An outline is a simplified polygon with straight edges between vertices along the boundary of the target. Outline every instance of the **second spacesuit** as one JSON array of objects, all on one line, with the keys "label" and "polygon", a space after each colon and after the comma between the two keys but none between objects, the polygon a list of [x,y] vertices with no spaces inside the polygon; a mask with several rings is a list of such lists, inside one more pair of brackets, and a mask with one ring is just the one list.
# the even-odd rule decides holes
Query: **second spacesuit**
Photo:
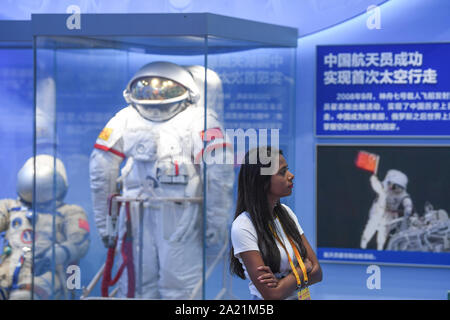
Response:
[{"label": "second spacesuit", "polygon": [[382,183],[378,179],[375,175],[371,176],[370,180],[372,188],[377,194],[377,198],[375,199],[369,212],[369,218],[362,235],[360,247],[364,249],[376,232],[377,234],[377,250],[383,250],[385,244],[391,229],[391,222],[395,219],[402,217],[403,219],[400,228],[407,229],[408,218],[412,215],[413,207],[412,199],[406,191],[408,180],[407,176],[399,170],[392,169],[388,171],[385,178]]},{"label": "second spacesuit", "polygon": [[[89,226],[85,211],[79,206],[66,204],[62,202],[68,187],[65,169],[61,161],[48,155],[37,155],[36,160],[36,213],[32,210],[33,194],[34,158],[30,158],[18,173],[17,193],[20,199],[6,199],[0,200],[0,232],[5,231],[5,242],[0,267],[0,299],[31,299],[33,294],[33,299],[60,299],[66,297],[65,269],[67,265],[78,262],[87,252],[89,245]],[[33,239],[34,241],[34,257],[33,254]],[[56,163],[56,170],[52,169]],[[52,274],[53,265],[55,269]]]},{"label": "second spacesuit", "polygon": [[[201,97],[201,90],[192,75],[187,68],[168,62],[154,62],[144,66],[131,79],[123,95],[129,105],[120,111],[108,122],[96,141],[90,162],[91,187],[96,224],[102,238],[108,243],[107,212],[108,196],[117,192],[116,184],[119,180],[123,185],[122,195],[127,198],[148,197],[148,201],[144,204],[143,216],[139,216],[138,204],[132,202],[127,216],[123,205],[119,218],[119,230],[117,250],[121,250],[125,234],[130,234],[125,225],[131,225],[133,242],[133,261],[137,276],[142,271],[141,296],[137,291],[135,297],[146,298],[187,299],[202,277],[203,235],[203,222],[206,222],[206,244],[213,245],[224,241],[231,208],[234,173],[232,164],[219,163],[207,164],[205,180],[202,158],[208,154],[233,152],[227,142],[223,128],[215,112],[197,105]],[[202,202],[184,201],[158,201],[158,197],[179,199],[202,198],[204,185],[206,190],[206,218],[202,214]],[[129,296],[127,274],[123,273],[119,287],[119,296]],[[126,160],[119,177],[119,165]]]}]

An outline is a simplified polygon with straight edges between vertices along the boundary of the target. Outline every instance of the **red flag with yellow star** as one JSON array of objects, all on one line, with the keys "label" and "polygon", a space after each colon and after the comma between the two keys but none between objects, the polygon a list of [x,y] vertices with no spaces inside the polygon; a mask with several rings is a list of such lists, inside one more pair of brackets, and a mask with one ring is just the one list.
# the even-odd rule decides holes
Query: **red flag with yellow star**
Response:
[{"label": "red flag with yellow star", "polygon": [[355,160],[355,164],[358,168],[374,173],[375,175],[378,167],[379,157],[379,156],[375,154],[364,151],[359,151]]}]

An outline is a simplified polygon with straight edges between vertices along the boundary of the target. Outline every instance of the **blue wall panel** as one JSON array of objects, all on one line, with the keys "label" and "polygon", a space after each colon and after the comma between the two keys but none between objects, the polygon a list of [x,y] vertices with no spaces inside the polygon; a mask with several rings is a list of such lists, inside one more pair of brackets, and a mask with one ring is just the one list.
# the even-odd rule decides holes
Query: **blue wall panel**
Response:
[{"label": "blue wall panel", "polygon": [[[384,139],[373,137],[369,139],[349,138],[317,138],[314,134],[315,86],[316,46],[323,45],[435,42],[448,42],[450,38],[450,24],[447,17],[450,7],[450,2],[443,0],[424,1],[420,0],[399,0],[387,2],[379,7],[380,29],[368,29],[367,20],[373,19],[373,13],[367,13],[327,30],[299,39],[298,58],[297,97],[296,172],[297,185],[295,192],[296,202],[296,212],[310,242],[316,245],[315,191],[316,185],[316,160],[315,149],[317,143],[336,144],[374,144],[429,145],[450,144],[450,139],[406,139],[392,138]],[[381,289],[369,289],[366,282],[371,274],[366,273],[369,264],[348,264],[322,263],[323,273],[323,282],[312,287],[311,294],[314,299],[447,299],[447,290],[450,290],[450,269],[440,268],[407,267],[380,265]]]}]

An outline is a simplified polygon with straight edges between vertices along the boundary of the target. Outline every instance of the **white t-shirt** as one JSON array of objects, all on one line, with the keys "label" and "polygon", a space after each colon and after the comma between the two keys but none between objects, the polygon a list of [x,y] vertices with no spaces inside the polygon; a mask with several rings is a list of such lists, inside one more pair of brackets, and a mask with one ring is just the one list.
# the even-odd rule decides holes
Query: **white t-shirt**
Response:
[{"label": "white t-shirt", "polygon": [[[245,266],[241,258],[240,253],[254,250],[259,251],[257,234],[248,212],[243,212],[233,221],[231,229],[231,238],[234,251],[234,255],[239,261],[242,264],[246,278],[250,280],[249,287],[251,294],[263,299],[262,296],[252,282],[249,276]],[[292,271],[289,262],[288,258],[282,246],[276,241],[280,254],[280,272],[275,274],[278,279],[285,276]],[[277,229],[277,233],[280,237],[287,249],[292,260],[296,261],[293,249],[282,228],[278,219],[276,219],[275,224]],[[296,216],[288,206],[282,204],[296,224],[301,235],[304,233],[300,225]],[[297,299],[297,294],[294,292],[288,299]]]}]

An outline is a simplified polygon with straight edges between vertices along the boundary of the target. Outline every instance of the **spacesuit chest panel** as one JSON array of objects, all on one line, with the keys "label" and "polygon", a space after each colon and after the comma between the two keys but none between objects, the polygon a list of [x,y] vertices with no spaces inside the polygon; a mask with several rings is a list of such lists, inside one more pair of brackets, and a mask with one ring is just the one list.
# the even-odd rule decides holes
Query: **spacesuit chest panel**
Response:
[{"label": "spacesuit chest panel", "polygon": [[7,231],[6,236],[9,246],[14,249],[21,249],[25,247],[31,248],[33,238],[32,233],[33,235],[33,227],[31,222],[30,215],[31,211],[26,208],[17,207],[10,209],[10,225]]},{"label": "spacesuit chest panel", "polygon": [[176,128],[172,127],[162,128],[161,133],[161,138],[160,151],[157,164],[156,165],[156,175],[159,182],[163,184],[178,184],[187,185],[190,176],[188,167],[191,163],[190,132],[184,128],[179,126]]},{"label": "spacesuit chest panel", "polygon": [[386,199],[386,209],[389,211],[393,212],[400,213],[403,211],[403,207],[402,203],[405,198],[410,197],[406,194],[402,194],[400,195],[388,195]]},{"label": "spacesuit chest panel", "polygon": [[[35,228],[36,232],[33,232],[33,223],[32,219],[33,211],[25,207],[19,207],[10,209],[10,226],[6,234],[6,238],[13,249],[21,249],[25,247],[31,248],[33,240],[35,240],[36,246],[41,249],[45,247],[46,248],[52,245],[53,229],[53,215],[48,213],[37,213],[37,217],[35,224]],[[55,215],[55,221],[56,241],[61,241],[62,230],[63,226],[63,219],[58,211]]]},{"label": "spacesuit chest panel", "polygon": [[138,188],[142,190],[146,182],[150,183],[152,188],[164,187],[164,185],[187,185],[190,174],[189,166],[191,162],[191,143],[189,127],[177,117],[175,117],[170,120],[165,122],[154,122],[142,119],[132,122],[133,125],[127,127],[123,135],[124,154],[127,158],[127,165],[132,157],[132,162],[128,167],[129,172],[124,180],[126,189],[130,190]]}]

